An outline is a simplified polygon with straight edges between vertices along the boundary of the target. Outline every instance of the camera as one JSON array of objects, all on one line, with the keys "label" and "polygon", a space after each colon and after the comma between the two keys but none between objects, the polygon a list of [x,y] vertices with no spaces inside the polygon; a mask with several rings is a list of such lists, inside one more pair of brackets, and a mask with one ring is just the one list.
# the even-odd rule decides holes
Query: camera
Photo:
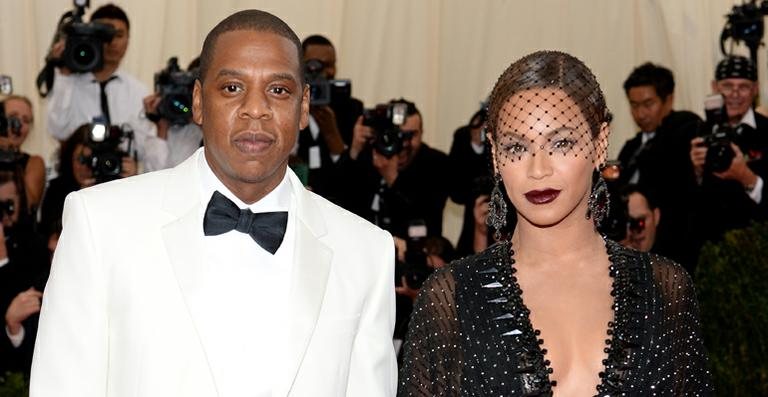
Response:
[{"label": "camera", "polygon": [[704,140],[704,146],[708,147],[707,151],[704,169],[710,172],[722,172],[728,169],[735,155],[730,143],[743,132],[742,130],[749,127],[742,125],[735,128],[728,123],[724,100],[720,94],[708,96],[705,100],[705,105],[706,129],[703,136]]},{"label": "camera", "polygon": [[74,73],[85,73],[101,69],[103,65],[103,45],[110,42],[116,33],[114,28],[110,25],[96,22],[84,23],[81,18],[89,4],[89,0],[74,0],[75,8],[72,12],[72,19],[62,27],[63,32],[66,36],[65,48],[60,62]]},{"label": "camera", "polygon": [[13,93],[13,89],[12,80],[10,76],[4,75],[0,75],[0,95],[9,95]]},{"label": "camera", "polygon": [[154,82],[155,86],[155,91],[162,97],[157,109],[158,117],[165,119],[172,125],[185,125],[190,122],[192,114],[191,110],[192,106],[192,95],[195,78],[195,73],[188,71],[182,71],[178,64],[178,59],[172,56],[168,61],[166,68],[155,74]]},{"label": "camera", "polygon": [[347,79],[336,79],[328,80],[323,73],[324,66],[322,61],[315,59],[308,59],[304,65],[304,71],[305,79],[310,87],[310,105],[315,106],[324,106],[349,100],[351,96],[351,81]]},{"label": "camera", "polygon": [[726,16],[727,20],[726,24],[721,33],[720,42],[721,51],[724,55],[728,55],[725,43],[729,38],[737,42],[744,41],[750,51],[750,56],[753,61],[757,59],[757,50],[761,43],[764,32],[764,26],[763,17],[768,14],[768,0],[762,0],[759,5],[757,0],[752,0],[740,5],[734,5],[730,13]]},{"label": "camera", "polygon": [[409,140],[413,137],[413,132],[408,132],[401,130],[400,126],[404,124],[407,117],[408,103],[400,102],[394,102],[387,104],[380,104],[371,109],[365,109],[363,113],[363,125],[371,127],[374,131],[375,136],[373,146],[376,151],[388,158],[390,158],[402,151],[403,147],[403,142]]},{"label": "camera", "polygon": [[[7,137],[12,136],[19,137],[21,134],[21,121],[16,117],[7,117],[5,114],[5,103],[0,101],[0,137]],[[15,163],[21,156],[18,151],[8,148],[0,148],[0,164],[6,165]],[[3,88],[5,94],[12,94],[12,86],[10,78],[6,76],[0,76],[0,85],[5,85],[4,90]]]},{"label": "camera", "polygon": [[[97,183],[101,183],[119,178],[122,171],[122,159],[127,156],[130,152],[133,139],[133,132],[128,125],[118,126],[113,126],[107,125],[103,120],[97,119],[92,123],[85,145],[91,150],[91,154],[87,156],[81,156],[80,162],[86,165],[90,168]],[[120,146],[127,141],[128,143],[128,148],[125,152]]]}]

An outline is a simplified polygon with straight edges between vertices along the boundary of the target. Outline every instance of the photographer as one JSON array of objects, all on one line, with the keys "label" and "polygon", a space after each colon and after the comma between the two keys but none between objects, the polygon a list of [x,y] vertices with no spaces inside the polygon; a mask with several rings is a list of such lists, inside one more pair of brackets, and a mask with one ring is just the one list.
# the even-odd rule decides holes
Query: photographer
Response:
[{"label": "photographer", "polygon": [[639,129],[635,137],[626,142],[619,153],[620,172],[617,184],[619,188],[633,183],[652,191],[665,193],[659,197],[658,204],[665,217],[659,228],[656,250],[661,254],[675,260],[692,271],[696,261],[696,250],[688,241],[680,238],[687,235],[689,201],[694,184],[688,153],[691,131],[698,129],[702,119],[690,111],[677,111],[673,109],[675,81],[672,72],[666,68],[649,62],[635,68],[625,81],[623,87],[630,106],[632,116]]},{"label": "photographer", "polygon": [[712,84],[713,91],[720,94],[724,101],[722,120],[708,120],[700,136],[690,140],[690,158],[698,184],[697,189],[698,196],[695,219],[700,221],[695,230],[701,231],[701,241],[719,239],[725,231],[747,226],[751,220],[763,220],[768,214],[768,195],[765,182],[768,172],[765,161],[768,154],[768,118],[754,112],[753,106],[758,90],[756,67],[749,59],[739,56],[731,56],[719,62],[715,74],[715,80]]},{"label": "photographer", "polygon": [[143,98],[149,95],[149,91],[143,83],[119,68],[127,49],[129,41],[130,24],[127,16],[122,9],[112,4],[107,4],[95,10],[91,16],[91,22],[109,26],[113,35],[103,46],[103,66],[89,72],[75,73],[70,70],[62,58],[66,48],[66,37],[61,37],[51,48],[49,59],[58,60],[52,87],[48,95],[48,129],[52,136],[63,142],[82,124],[91,122],[96,118],[101,117],[110,125],[130,125],[136,135],[136,147],[140,159],[151,164],[152,160],[144,157],[144,141],[147,136],[154,135],[154,129],[151,123],[143,117]]},{"label": "photographer", "polygon": [[[302,41],[302,50],[306,79],[311,88],[310,115],[308,127],[300,131],[296,155],[308,166],[308,184],[313,191],[334,202],[339,203],[346,186],[339,176],[338,162],[351,140],[356,119],[362,114],[363,108],[362,102],[351,96],[351,86],[348,80],[334,80],[336,76],[336,53],[333,44],[322,35],[311,35]],[[339,91],[339,86],[350,91]]]},{"label": "photographer", "polygon": [[656,204],[654,195],[649,191],[642,187],[637,185],[628,185],[621,192],[624,197],[623,202],[626,202],[628,219],[626,237],[622,242],[623,245],[644,252],[652,252],[657,253],[655,246],[658,226],[661,219],[661,214],[660,210]]},{"label": "photographer", "polygon": [[[475,250],[475,233],[482,233],[480,240],[484,242],[480,252],[488,241],[487,230],[483,223],[480,228],[476,228],[475,206],[485,206],[487,211],[487,203],[493,185],[490,164],[490,153],[485,143],[484,130],[486,115],[485,105],[471,117],[468,125],[460,127],[454,132],[453,141],[449,154],[449,159],[451,167],[451,186],[450,197],[456,203],[465,206],[463,223],[456,250],[462,256],[479,252]],[[480,197],[482,202],[477,202]]]},{"label": "photographer", "polygon": [[[414,103],[399,99],[366,111],[368,117],[361,116],[356,123],[348,160],[344,162],[344,180],[350,187],[345,198],[347,208],[387,230],[394,235],[402,238],[441,235],[444,208],[448,195],[450,171],[447,155],[422,143],[423,127],[421,115]],[[398,119],[396,124],[392,122],[392,118]]]},{"label": "photographer", "polygon": [[[90,124],[85,124],[77,128],[74,132],[60,147],[58,162],[58,176],[49,182],[49,186],[43,201],[41,209],[40,231],[48,238],[56,231],[56,224],[60,225],[65,198],[70,193],[91,186],[100,182],[95,174],[89,159],[93,159],[93,149],[90,143],[90,136],[94,126]],[[121,178],[136,175],[137,171],[137,165],[134,159],[123,153],[120,168],[120,174],[115,176]]]},{"label": "photographer", "polygon": [[49,268],[46,246],[42,240],[32,229],[29,223],[24,221],[25,211],[21,204],[23,188],[11,171],[0,171],[0,215],[2,222],[0,229],[0,311],[3,315],[4,331],[0,331],[1,345],[5,346],[8,354],[0,355],[0,370],[19,371],[29,375],[33,348],[37,325],[37,314],[40,309],[42,293]]},{"label": "photographer", "polygon": [[29,134],[34,122],[34,118],[31,101],[27,97],[16,95],[10,95],[0,103],[1,108],[0,118],[5,118],[6,130],[0,132],[0,169],[9,169],[18,170],[24,182],[26,195],[25,199],[27,208],[32,212],[39,206],[45,187],[45,165],[42,157],[22,152],[21,147]]},{"label": "photographer", "polygon": [[[145,171],[151,171],[173,167],[179,164],[193,153],[202,145],[202,131],[200,127],[191,121],[191,109],[192,89],[199,64],[199,56],[188,65],[186,74],[179,70],[175,58],[171,59],[169,67],[157,74],[155,78],[156,92],[143,100],[146,117],[155,123],[157,134],[154,136],[148,136],[144,144],[146,153]],[[174,100],[178,101],[176,108],[169,102]],[[173,91],[164,95],[163,90]]]}]

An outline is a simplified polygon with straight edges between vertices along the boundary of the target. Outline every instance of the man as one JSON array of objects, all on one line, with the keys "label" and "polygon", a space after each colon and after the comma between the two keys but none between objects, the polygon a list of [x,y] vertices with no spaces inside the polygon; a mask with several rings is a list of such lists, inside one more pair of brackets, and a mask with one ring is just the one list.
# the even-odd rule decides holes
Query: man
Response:
[{"label": "man", "polygon": [[[146,115],[155,125],[157,134],[146,138],[145,145],[148,160],[145,164],[145,171],[151,171],[174,167],[182,162],[192,154],[201,146],[202,130],[188,118],[184,124],[179,123],[173,124],[166,118],[161,116],[158,109],[163,98],[158,92],[144,98],[144,107]],[[197,73],[199,68],[199,56],[186,67],[188,72]]]},{"label": "man", "polygon": [[359,118],[355,128],[353,141],[348,153],[349,159],[344,165],[346,174],[344,180],[356,189],[350,189],[347,205],[355,212],[389,231],[396,237],[408,239],[442,235],[443,212],[448,195],[450,174],[448,156],[422,142],[423,124],[421,115],[415,104],[403,99],[389,101],[389,106],[404,105],[406,109],[404,123],[399,128],[402,147],[397,153],[384,153],[376,143],[377,135],[384,133],[363,125],[363,117]]},{"label": "man", "polygon": [[[719,239],[725,231],[748,226],[750,221],[765,219],[768,215],[768,187],[765,182],[768,175],[766,160],[768,153],[768,119],[753,110],[754,101],[758,93],[757,72],[753,62],[742,56],[729,56],[721,61],[716,68],[712,89],[724,98],[724,121],[708,121],[701,136],[690,140],[690,158],[697,183],[694,219],[699,221],[695,230],[699,231],[701,241]],[[703,136],[712,136],[715,131],[727,136],[724,146],[731,149],[726,158],[721,156],[713,157],[709,151],[714,140],[708,140]],[[714,162],[722,162],[722,167],[716,167]]]},{"label": "man", "polygon": [[296,176],[287,170],[288,158],[299,130],[307,124],[309,93],[302,81],[299,38],[281,19],[262,11],[246,10],[227,17],[209,33],[202,47],[199,80],[194,84],[193,120],[202,127],[205,146],[178,167],[81,190],[67,197],[63,231],[55,253],[53,269],[45,294],[31,382],[32,397],[67,396],[385,396],[395,395],[396,367],[391,339],[394,316],[394,246],[390,235],[305,190]]},{"label": "man", "polygon": [[698,128],[701,123],[700,117],[691,112],[673,110],[675,81],[672,72],[666,68],[650,63],[646,63],[634,69],[624,83],[624,90],[630,105],[632,116],[640,131],[622,147],[618,158],[621,165],[621,171],[618,182],[620,187],[635,183],[650,191],[659,192],[658,204],[665,217],[665,222],[660,226],[656,249],[661,254],[676,260],[692,271],[696,261],[696,253],[692,243],[681,237],[689,235],[688,207],[694,182],[691,176],[691,167],[688,155],[690,133]]},{"label": "man", "polygon": [[3,316],[4,331],[0,331],[0,346],[5,346],[5,354],[0,355],[0,376],[6,371],[14,371],[29,374],[37,324],[37,314],[40,309],[40,301],[48,269],[48,258],[43,241],[32,229],[30,222],[21,218],[26,209],[22,206],[20,198],[20,186],[13,172],[2,170],[0,174],[0,216],[2,223],[0,230],[0,312]]},{"label": "man", "polygon": [[[154,127],[143,115],[143,100],[149,93],[147,87],[134,77],[119,68],[129,44],[130,23],[126,14],[122,9],[112,4],[107,4],[95,10],[91,16],[91,21],[110,25],[116,30],[112,40],[104,45],[103,56],[104,64],[102,68],[91,73],[73,74],[64,66],[56,68],[53,88],[48,97],[48,108],[47,117],[49,134],[63,143],[80,125],[91,122],[97,117],[117,126],[128,125],[133,131],[135,139],[134,147],[137,151],[140,162],[145,162],[144,142],[148,136],[155,135]],[[65,41],[64,38],[52,47],[51,58],[60,58],[65,48]]]},{"label": "man", "polygon": [[629,185],[622,191],[626,199],[629,222],[627,230],[627,236],[624,245],[643,252],[656,251],[653,249],[656,241],[656,234],[657,228],[661,220],[661,213],[652,196],[642,188],[636,185]]},{"label": "man", "polygon": [[[310,103],[310,117],[308,127],[302,130],[299,135],[297,154],[308,167],[308,184],[314,192],[336,203],[340,203],[345,192],[349,187],[340,175],[338,163],[350,142],[355,121],[363,112],[363,103],[349,95],[332,95],[330,104],[324,105]],[[334,46],[326,37],[319,35],[311,35],[302,42],[303,61],[307,72],[312,68],[309,78],[326,81],[335,79],[336,71],[336,52]]]}]

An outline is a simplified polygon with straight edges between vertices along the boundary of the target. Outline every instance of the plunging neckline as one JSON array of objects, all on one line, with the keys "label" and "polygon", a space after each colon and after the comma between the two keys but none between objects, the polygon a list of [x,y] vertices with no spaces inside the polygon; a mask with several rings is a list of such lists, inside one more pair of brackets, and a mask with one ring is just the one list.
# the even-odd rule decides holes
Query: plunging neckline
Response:
[{"label": "plunging neckline", "polygon": [[[524,314],[525,327],[531,329],[537,340],[537,352],[543,360],[544,370],[543,375],[551,387],[556,387],[557,381],[551,380],[550,376],[554,371],[551,365],[551,361],[547,359],[548,349],[544,348],[544,339],[540,337],[542,331],[538,328],[534,327],[531,317],[531,311],[526,304],[523,298],[523,291],[519,284],[516,274],[517,273],[516,262],[514,255],[515,253],[511,242],[508,242],[507,268],[511,271],[510,281],[513,292],[516,292],[519,299],[520,308]],[[613,301],[611,302],[612,319],[607,322],[606,334],[612,337],[604,340],[603,347],[604,356],[601,360],[601,371],[597,374],[600,381],[594,385],[595,390],[598,391],[605,386],[606,377],[604,376],[608,370],[610,352],[611,346],[617,343],[614,328],[615,324],[614,321],[618,316],[618,307],[616,297],[617,282],[615,268],[612,260],[608,241],[603,239],[609,263],[608,272],[611,279],[611,291],[609,295]]]}]

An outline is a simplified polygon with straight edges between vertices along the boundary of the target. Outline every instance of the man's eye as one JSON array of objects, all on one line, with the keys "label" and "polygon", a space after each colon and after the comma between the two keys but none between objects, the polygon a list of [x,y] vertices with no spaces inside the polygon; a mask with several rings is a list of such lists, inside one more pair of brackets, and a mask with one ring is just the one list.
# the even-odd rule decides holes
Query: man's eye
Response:
[{"label": "man's eye", "polygon": [[280,86],[276,86],[271,88],[270,87],[270,92],[277,95],[284,95],[289,94],[289,90],[285,87]]},{"label": "man's eye", "polygon": [[223,86],[224,91],[225,91],[228,93],[236,93],[240,91],[241,91],[241,89],[238,85],[234,84],[227,84]]}]

